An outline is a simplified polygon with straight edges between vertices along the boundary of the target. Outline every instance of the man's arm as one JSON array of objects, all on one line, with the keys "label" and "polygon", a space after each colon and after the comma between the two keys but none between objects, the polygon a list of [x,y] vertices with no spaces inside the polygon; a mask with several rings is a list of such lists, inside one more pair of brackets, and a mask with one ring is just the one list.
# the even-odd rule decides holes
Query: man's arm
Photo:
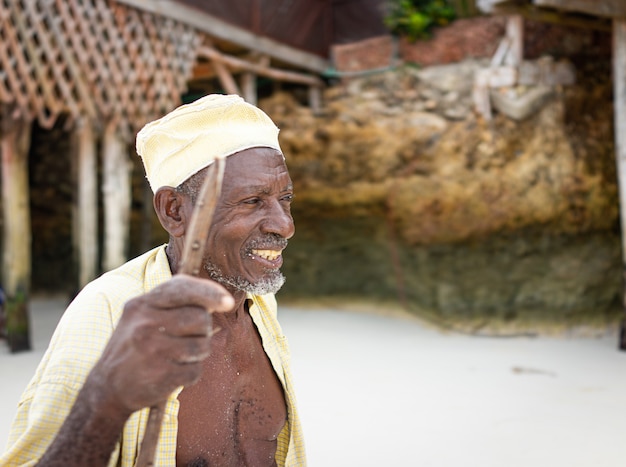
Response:
[{"label": "man's arm", "polygon": [[128,301],[118,325],[99,360],[89,374],[68,416],[38,465],[45,466],[106,466],[129,416],[136,411],[163,401],[178,387],[193,384],[200,375],[202,360],[208,356],[212,330],[210,317],[207,311],[230,311],[234,304],[232,297],[220,286],[213,282],[182,275],[178,275],[147,294]]},{"label": "man's arm", "polygon": [[116,410],[107,403],[102,380],[97,382],[98,376],[92,372],[79,393],[70,413],[63,424],[55,439],[38,464],[42,466],[70,466],[74,465],[93,466],[106,466],[119,439],[126,421],[130,414]]}]

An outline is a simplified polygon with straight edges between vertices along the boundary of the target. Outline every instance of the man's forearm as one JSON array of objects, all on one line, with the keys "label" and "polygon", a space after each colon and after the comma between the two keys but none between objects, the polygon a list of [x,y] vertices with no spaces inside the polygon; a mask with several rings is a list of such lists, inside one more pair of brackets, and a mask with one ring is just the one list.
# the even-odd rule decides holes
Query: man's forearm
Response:
[{"label": "man's forearm", "polygon": [[102,386],[95,384],[89,378],[79,393],[72,409],[52,443],[37,465],[42,466],[61,466],[65,467],[80,466],[107,466],[116,444],[123,430],[124,425],[129,415],[116,410],[108,410],[106,400],[101,395]]}]

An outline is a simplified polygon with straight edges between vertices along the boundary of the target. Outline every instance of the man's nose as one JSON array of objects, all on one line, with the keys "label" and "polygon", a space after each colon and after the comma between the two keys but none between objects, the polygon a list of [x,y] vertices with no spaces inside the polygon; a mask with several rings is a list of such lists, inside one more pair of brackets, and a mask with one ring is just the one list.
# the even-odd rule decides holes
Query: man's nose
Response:
[{"label": "man's nose", "polygon": [[266,217],[261,226],[261,230],[265,233],[272,233],[277,234],[287,239],[291,238],[295,232],[295,226],[289,208],[282,205],[281,201],[273,201],[271,204]]}]

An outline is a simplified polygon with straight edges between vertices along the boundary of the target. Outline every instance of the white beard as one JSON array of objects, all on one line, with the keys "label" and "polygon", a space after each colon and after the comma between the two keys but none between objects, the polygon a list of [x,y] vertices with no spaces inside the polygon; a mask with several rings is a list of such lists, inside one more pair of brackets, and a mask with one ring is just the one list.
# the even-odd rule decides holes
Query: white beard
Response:
[{"label": "white beard", "polygon": [[247,293],[255,295],[276,294],[282,287],[286,280],[285,276],[278,270],[269,270],[267,275],[257,283],[252,283],[243,277],[237,276],[227,276],[216,266],[212,263],[207,261],[204,266],[205,269],[211,279],[221,284],[227,288],[243,291]]}]

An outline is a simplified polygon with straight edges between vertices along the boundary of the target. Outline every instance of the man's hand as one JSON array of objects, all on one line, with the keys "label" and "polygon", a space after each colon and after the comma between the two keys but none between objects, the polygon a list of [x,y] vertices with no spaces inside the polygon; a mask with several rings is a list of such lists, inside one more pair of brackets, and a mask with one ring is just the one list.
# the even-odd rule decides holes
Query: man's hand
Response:
[{"label": "man's hand", "polygon": [[128,301],[118,325],[98,362],[88,377],[86,384],[97,399],[93,401],[96,405],[106,407],[107,411],[126,417],[135,411],[164,401],[177,387],[192,384],[199,378],[203,361],[209,354],[210,338],[212,333],[211,312],[228,312],[234,307],[234,299],[221,285],[211,281],[180,274],[146,294]]},{"label": "man's hand", "polygon": [[192,384],[200,376],[202,361],[209,353],[209,343],[212,330],[210,312],[229,312],[234,306],[234,299],[225,289],[215,282],[180,274],[148,293],[127,302],[123,314],[102,355],[90,373],[69,414],[53,442],[39,462],[38,466],[106,466],[126,420],[134,411],[163,402],[179,386]]}]

